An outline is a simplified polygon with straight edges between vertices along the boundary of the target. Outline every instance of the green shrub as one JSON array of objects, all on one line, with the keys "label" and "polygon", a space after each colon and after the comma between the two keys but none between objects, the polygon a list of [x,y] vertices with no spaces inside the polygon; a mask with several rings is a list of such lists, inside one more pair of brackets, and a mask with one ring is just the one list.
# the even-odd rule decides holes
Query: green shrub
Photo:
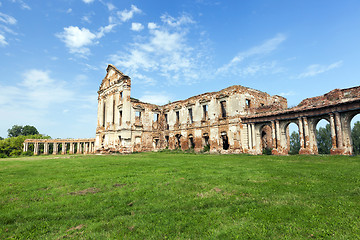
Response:
[{"label": "green shrub", "polygon": [[262,155],[272,155],[272,148],[264,148],[262,153],[264,154]]},{"label": "green shrub", "polygon": [[209,152],[210,150],[210,145],[205,145],[203,149],[203,152]]}]

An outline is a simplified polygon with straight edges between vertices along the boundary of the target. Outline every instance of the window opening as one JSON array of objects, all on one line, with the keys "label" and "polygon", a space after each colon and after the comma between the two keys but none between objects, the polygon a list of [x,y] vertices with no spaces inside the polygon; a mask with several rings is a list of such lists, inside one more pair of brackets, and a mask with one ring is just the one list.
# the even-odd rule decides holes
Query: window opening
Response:
[{"label": "window opening", "polygon": [[176,122],[179,123],[180,122],[180,118],[179,111],[176,111]]},{"label": "window opening", "polygon": [[113,110],[112,123],[113,125],[115,122],[115,106],[116,104],[114,99],[113,101]]},{"label": "window opening", "polygon": [[193,117],[192,108],[190,108],[188,109],[189,115],[189,119],[191,125],[193,122]]},{"label": "window opening", "polygon": [[208,114],[208,105],[203,105],[203,119],[206,120],[207,120]]},{"label": "window opening", "polygon": [[170,146],[169,145],[169,136],[165,136],[166,143],[166,147]]},{"label": "window opening", "polygon": [[195,145],[194,140],[192,135],[189,135],[189,144],[191,149],[195,148]]},{"label": "window opening", "polygon": [[246,108],[250,108],[251,101],[248,99],[245,100],[246,106]]},{"label": "window opening", "polygon": [[154,113],[154,122],[158,122],[159,118],[159,113]]},{"label": "window opening", "polygon": [[103,127],[107,126],[106,125],[106,104],[104,101],[103,108]]},{"label": "window opening", "polygon": [[135,122],[137,123],[141,123],[141,112],[140,111],[136,111],[135,114]]},{"label": "window opening", "polygon": [[122,123],[122,111],[119,111],[119,124],[121,127]]},{"label": "window opening", "polygon": [[180,138],[181,140],[181,135],[180,134],[176,134],[175,136],[176,140],[175,147],[177,148],[181,148],[181,143]]},{"label": "window opening", "polygon": [[221,134],[222,136],[221,135],[223,143],[223,148],[224,150],[228,150],[229,148],[228,138],[226,133],[225,132]]},{"label": "window opening", "polygon": [[222,101],[220,102],[221,108],[221,114],[222,118],[226,118],[226,101]]}]

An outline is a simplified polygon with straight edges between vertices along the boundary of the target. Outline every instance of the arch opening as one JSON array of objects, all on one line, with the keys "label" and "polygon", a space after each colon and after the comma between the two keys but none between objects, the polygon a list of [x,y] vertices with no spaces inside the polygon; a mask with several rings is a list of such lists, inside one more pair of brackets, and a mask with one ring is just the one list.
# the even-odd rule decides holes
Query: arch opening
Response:
[{"label": "arch opening", "polygon": [[360,155],[360,113],[357,113],[351,120],[351,125],[350,123],[351,131],[351,135],[352,151],[353,155]]},{"label": "arch opening", "polygon": [[272,148],[273,150],[272,133],[272,129],[270,125],[264,125],[261,129],[261,147],[263,154],[271,154]]},{"label": "arch opening", "polygon": [[288,136],[287,142],[288,144],[289,154],[293,155],[298,154],[299,154],[300,148],[301,150],[300,135],[299,128],[297,124],[293,122],[291,122],[287,127],[289,134],[286,134],[287,138]]},{"label": "arch opening", "polygon": [[328,120],[326,119],[322,119],[316,123],[316,140],[318,152],[318,154],[330,154],[330,150],[332,147],[332,141],[330,124]]},{"label": "arch opening", "polygon": [[228,137],[226,132],[222,132],[221,135],[223,148],[224,150],[228,150],[230,145],[229,144]]}]

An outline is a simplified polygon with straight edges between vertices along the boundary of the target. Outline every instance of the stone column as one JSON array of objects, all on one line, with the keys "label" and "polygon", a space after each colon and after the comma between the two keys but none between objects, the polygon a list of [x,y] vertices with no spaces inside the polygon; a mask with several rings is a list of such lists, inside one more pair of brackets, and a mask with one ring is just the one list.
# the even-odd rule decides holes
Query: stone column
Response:
[{"label": "stone column", "polygon": [[299,116],[298,121],[299,132],[300,142],[300,149],[301,149],[305,148],[305,144],[303,143],[305,143],[304,139],[303,124],[301,116],[300,118]]},{"label": "stone column", "polygon": [[304,132],[304,144],[305,148],[309,148],[308,149],[311,147],[310,144],[310,138],[309,129],[307,117],[303,117],[303,121],[304,125],[303,124]]},{"label": "stone column", "polygon": [[62,154],[61,152],[62,155],[66,154],[67,149],[66,148],[66,144],[64,141],[62,144]]},{"label": "stone column", "polygon": [[45,155],[49,154],[49,143],[45,142],[44,145],[44,153]]},{"label": "stone column", "polygon": [[74,154],[74,144],[75,143],[71,142],[69,144],[69,154]]},{"label": "stone column", "polygon": [[336,130],[337,140],[338,144],[338,148],[342,148],[343,146],[342,129],[341,123],[340,116],[339,112],[335,112],[335,116]]},{"label": "stone column", "polygon": [[34,144],[34,155],[38,155],[39,153],[39,144],[40,143],[36,142]]},{"label": "stone column", "polygon": [[256,149],[256,138],[255,127],[255,123],[253,123],[251,124],[252,136],[252,149]]},{"label": "stone column", "polygon": [[334,114],[332,113],[329,114],[330,118],[330,124],[331,132],[332,144],[332,148],[333,150],[337,148],[336,133],[335,125]]},{"label": "stone column", "polygon": [[23,151],[26,152],[28,151],[28,142],[24,142],[23,145]]},{"label": "stone column", "polygon": [[271,121],[272,135],[272,139],[273,149],[276,149],[277,148],[276,137],[276,131],[275,122],[273,121]]},{"label": "stone column", "polygon": [[87,154],[88,152],[88,143],[86,142],[84,142],[84,154]]},{"label": "stone column", "polygon": [[279,120],[277,120],[275,121],[276,133],[276,141],[277,149],[280,150],[281,146],[281,140],[280,125]]},{"label": "stone column", "polygon": [[75,153],[80,154],[81,154],[80,147],[80,142],[77,142],[77,152]]},{"label": "stone column", "polygon": [[78,153],[81,154],[83,153],[83,143],[79,142],[78,145],[79,143],[78,148]]},{"label": "stone column", "polygon": [[53,153],[54,155],[58,154],[58,143],[54,142],[53,145]]},{"label": "stone column", "polygon": [[248,145],[249,149],[252,149],[252,136],[251,125],[249,124],[247,124],[248,130]]}]

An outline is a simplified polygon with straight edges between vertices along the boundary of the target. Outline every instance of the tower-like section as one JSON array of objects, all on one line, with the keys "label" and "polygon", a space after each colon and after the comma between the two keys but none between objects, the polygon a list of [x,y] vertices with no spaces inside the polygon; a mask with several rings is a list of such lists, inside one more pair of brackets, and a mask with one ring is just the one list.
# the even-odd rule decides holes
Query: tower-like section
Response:
[{"label": "tower-like section", "polygon": [[131,152],[131,104],[130,100],[131,86],[131,81],[130,77],[125,75],[115,67],[112,65],[107,66],[107,73],[99,88],[98,95],[98,106],[97,123],[95,147],[96,152],[103,152],[101,153],[118,151],[125,152]]}]

